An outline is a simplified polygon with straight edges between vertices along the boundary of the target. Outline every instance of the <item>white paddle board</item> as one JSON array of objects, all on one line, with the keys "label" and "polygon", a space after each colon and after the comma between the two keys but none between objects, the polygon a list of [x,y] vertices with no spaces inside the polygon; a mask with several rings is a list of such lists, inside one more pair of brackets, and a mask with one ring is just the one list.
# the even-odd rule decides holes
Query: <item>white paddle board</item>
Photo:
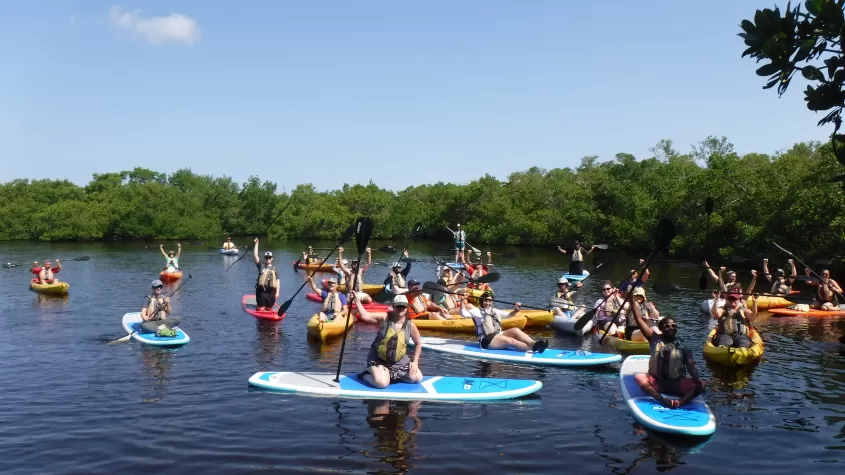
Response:
[{"label": "white paddle board", "polygon": [[[667,408],[643,391],[634,380],[634,374],[648,372],[649,355],[632,355],[625,359],[620,370],[620,378],[622,397],[635,420],[647,428],[660,432],[691,436],[708,436],[714,433],[716,427],[714,415],[701,396],[695,398],[682,407],[675,409]],[[678,399],[678,397],[663,394],[668,399]]]},{"label": "white paddle board", "polygon": [[517,398],[531,394],[542,388],[542,382],[533,380],[430,376],[424,377],[421,383],[408,383],[398,382],[381,389],[371,386],[353,374],[341,375],[338,382],[334,381],[336,373],[282,372],[258,372],[248,379],[250,385],[266,389],[315,396],[355,398],[360,399],[418,400],[425,401],[485,401]]},{"label": "white paddle board", "polygon": [[574,318],[570,312],[566,312],[564,316],[555,315],[553,321],[550,325],[553,328],[560,331],[581,336],[585,335],[591,331],[594,324],[593,320],[589,320],[580,331],[575,331],[575,325],[579,319],[578,318]]},{"label": "white paddle board", "polygon": [[[189,336],[177,326],[172,328],[178,332],[174,337],[168,337],[158,336],[154,333],[143,333],[139,331],[133,334],[131,338],[143,343],[156,346],[177,346],[187,344],[190,340]],[[124,315],[122,319],[122,325],[128,334],[140,329],[142,320],[140,312],[131,312]]]},{"label": "white paddle board", "polygon": [[[622,360],[621,355],[615,354],[596,353],[580,350],[570,350],[548,349],[541,353],[527,352],[511,349],[499,350],[481,349],[478,342],[428,337],[422,337],[422,348],[441,352],[461,355],[486,360],[502,361],[532,365],[555,366],[590,366],[606,364]],[[412,340],[408,344],[413,345]]]},{"label": "white paddle board", "polygon": [[590,275],[589,271],[585,270],[583,270],[583,274],[581,275],[563,274],[562,277],[568,279],[566,280],[575,281],[581,281],[585,279]]}]

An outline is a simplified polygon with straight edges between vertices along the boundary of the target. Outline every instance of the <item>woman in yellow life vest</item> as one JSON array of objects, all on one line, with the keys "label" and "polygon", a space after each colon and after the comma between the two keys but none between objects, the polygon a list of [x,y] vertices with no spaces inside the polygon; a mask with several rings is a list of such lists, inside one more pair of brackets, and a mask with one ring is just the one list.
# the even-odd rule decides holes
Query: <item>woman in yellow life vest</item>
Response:
[{"label": "woman in yellow life vest", "polygon": [[273,264],[273,254],[269,251],[265,252],[263,263],[259,258],[259,238],[254,238],[254,261],[258,269],[258,276],[255,289],[256,295],[256,311],[269,311],[274,307],[275,302],[279,295],[279,281],[275,266]]},{"label": "woman in yellow life vest", "polygon": [[[419,383],[424,378],[419,368],[419,360],[422,348],[420,333],[408,317],[408,301],[405,295],[396,295],[393,299],[392,304],[393,308],[383,318],[379,314],[369,313],[352,293],[351,296],[363,322],[380,324],[378,332],[370,348],[367,358],[367,369],[357,375],[360,379],[377,388],[384,388],[395,382]],[[407,343],[409,339],[415,343],[413,356],[409,357],[407,349]]]},{"label": "woman in yellow life vest", "polygon": [[716,333],[712,342],[714,346],[720,346],[742,348],[750,348],[753,343],[748,335],[750,324],[756,317],[758,313],[757,302],[757,296],[753,294],[753,308],[749,310],[742,305],[742,294],[733,292],[728,295],[723,308],[718,306],[718,301],[722,294],[715,299],[711,309],[712,316],[717,319]]},{"label": "woman in yellow life vest", "polygon": [[321,296],[323,304],[318,318],[320,322],[332,321],[338,316],[345,314],[348,308],[346,295],[338,291],[338,286],[337,277],[332,276],[327,279],[328,290],[319,289],[316,284],[312,274],[308,279],[310,286],[315,293]]},{"label": "woman in yellow life vest", "polygon": [[236,245],[233,243],[231,237],[228,237],[226,243],[225,241],[222,247],[225,250],[232,250],[237,249]]},{"label": "woman in yellow life vest", "polygon": [[573,299],[573,294],[584,285],[580,282],[575,283],[576,290],[570,290],[569,286],[570,282],[565,277],[561,277],[558,281],[558,289],[555,293],[553,298],[558,299],[562,305],[551,307],[554,314],[562,317],[566,314],[572,314],[577,309]]}]

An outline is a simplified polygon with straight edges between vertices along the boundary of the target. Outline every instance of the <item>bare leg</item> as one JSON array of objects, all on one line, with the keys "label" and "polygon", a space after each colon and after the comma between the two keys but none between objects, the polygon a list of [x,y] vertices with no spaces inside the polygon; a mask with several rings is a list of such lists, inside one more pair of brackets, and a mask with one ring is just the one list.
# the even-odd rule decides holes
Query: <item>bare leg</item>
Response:
[{"label": "bare leg", "polygon": [[530,347],[534,345],[535,341],[521,330],[517,328],[510,328],[510,329],[503,331],[502,334],[508,337],[516,339],[521,342],[524,343]]},{"label": "bare leg", "polygon": [[504,335],[504,332],[495,336],[489,344],[487,349],[504,349],[513,348],[522,351],[528,351],[532,349],[534,343],[528,344],[509,336]]},{"label": "bare leg", "polygon": [[386,388],[390,383],[390,377],[388,369],[380,365],[376,365],[368,367],[368,372],[364,374],[362,379],[369,384],[377,388]]}]

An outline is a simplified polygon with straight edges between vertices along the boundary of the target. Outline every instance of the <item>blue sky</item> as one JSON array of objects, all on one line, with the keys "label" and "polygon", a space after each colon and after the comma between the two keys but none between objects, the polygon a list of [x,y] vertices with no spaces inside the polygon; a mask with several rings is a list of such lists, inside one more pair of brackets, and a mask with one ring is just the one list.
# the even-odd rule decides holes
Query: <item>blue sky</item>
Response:
[{"label": "blue sky", "polygon": [[623,151],[645,159],[658,140],[671,138],[682,152],[710,135],[727,136],[739,152],[774,153],[800,141],[824,139],[831,131],[814,125],[822,117],[806,110],[799,80],[781,100],[755,73],[755,61],[744,58],[738,23],[773,2],[724,0],[708,2],[648,1],[448,1],[402,2],[390,1],[256,2],[158,1],[111,2],[30,0],[4,3],[0,30],[0,183],[16,178],[66,178],[83,185],[93,174],[142,167],[169,173],[186,166],[202,174],[227,175],[241,182],[253,173],[290,191],[297,183],[314,183],[320,190],[369,181],[390,189],[440,181],[467,182],[488,172],[500,178],[535,165],[544,168],[577,166],[582,156],[597,155],[604,161]]}]

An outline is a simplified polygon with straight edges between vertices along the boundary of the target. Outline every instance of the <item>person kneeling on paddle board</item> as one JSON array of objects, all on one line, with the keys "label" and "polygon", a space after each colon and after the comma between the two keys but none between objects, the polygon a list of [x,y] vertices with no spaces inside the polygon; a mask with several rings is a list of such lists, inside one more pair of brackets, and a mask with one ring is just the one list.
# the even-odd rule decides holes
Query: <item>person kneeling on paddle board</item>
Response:
[{"label": "person kneeling on paddle board", "polygon": [[256,311],[270,311],[272,310],[279,295],[279,281],[275,266],[273,264],[273,256],[272,252],[268,251],[264,253],[264,263],[259,258],[259,238],[254,238],[254,261],[258,269],[258,276],[255,288],[256,296]]},{"label": "person kneeling on paddle board", "polygon": [[318,289],[312,275],[308,278],[310,286],[315,293],[321,296],[323,302],[319,317],[319,322],[333,321],[336,317],[346,313],[348,309],[347,298],[345,294],[338,292],[338,284],[336,276],[328,277],[327,282],[328,290]]},{"label": "person kneeling on paddle board", "polygon": [[485,292],[479,297],[481,308],[474,307],[463,299],[461,303],[461,317],[473,318],[476,328],[476,333],[479,340],[479,344],[482,349],[506,349],[510,347],[522,351],[533,351],[541,353],[548,347],[548,340],[534,340],[518,328],[512,328],[502,331],[502,318],[514,317],[519,311],[521,304],[516,302],[512,311],[507,312],[493,308],[493,295],[489,292]]},{"label": "person kneeling on paddle board", "polygon": [[172,328],[180,323],[181,319],[177,317],[167,316],[171,310],[170,301],[170,297],[162,297],[163,282],[157,279],[152,282],[152,294],[145,297],[141,312],[141,318],[143,322],[141,326],[141,330],[146,333],[156,333],[157,336],[165,336],[170,337],[175,336],[177,332]]},{"label": "person kneeling on paddle board", "polygon": [[59,259],[56,260],[57,267],[53,268],[50,260],[48,259],[44,261],[43,266],[38,266],[38,262],[35,261],[30,271],[37,276],[34,280],[41,284],[49,284],[58,283],[59,281],[54,275],[61,271],[62,267]]},{"label": "person kneeling on paddle board", "polygon": [[711,309],[711,314],[717,321],[716,333],[712,342],[714,346],[718,346],[742,348],[750,348],[753,343],[748,334],[751,321],[755,319],[758,313],[757,302],[757,295],[753,296],[753,307],[750,311],[742,305],[742,293],[730,293],[725,301],[724,307],[718,307],[718,301],[722,293],[715,299]]},{"label": "person kneeling on paddle board", "polygon": [[178,253],[171,250],[166,254],[164,250],[163,244],[160,244],[160,250],[167,260],[166,265],[164,269],[165,272],[170,274],[179,272],[179,259],[181,255],[181,244],[177,242]]},{"label": "person kneeling on paddle board", "polygon": [[[584,252],[579,241],[575,241],[573,250],[570,257],[571,261],[568,273],[569,275],[578,276],[583,275],[583,261],[584,257],[592,252],[597,247],[593,246],[588,251]],[[562,254],[567,254],[566,250],[558,246],[557,248]]]},{"label": "person kneeling on paddle board", "polygon": [[[662,334],[656,334],[644,319],[639,305],[633,305],[632,311],[640,330],[650,344],[650,350],[649,369],[648,373],[639,373],[635,375],[635,381],[642,390],[666,407],[675,409],[682,406],[705,391],[705,384],[700,378],[692,356],[692,352],[676,338],[677,325],[673,317],[665,317],[658,322],[658,328]],[[663,394],[678,396],[678,400],[665,398]],[[686,377],[687,371],[691,377]]]},{"label": "person kneeling on paddle board", "polygon": [[[385,388],[395,382],[419,383],[424,378],[419,368],[419,360],[422,348],[420,333],[408,317],[408,301],[405,295],[396,295],[392,302],[393,308],[385,314],[373,313],[367,311],[354,294],[350,294],[363,322],[380,324],[378,332],[370,348],[367,358],[367,369],[357,375],[360,379],[377,388]],[[409,339],[413,341],[415,346],[413,357],[409,358],[407,351],[407,343]]]}]

